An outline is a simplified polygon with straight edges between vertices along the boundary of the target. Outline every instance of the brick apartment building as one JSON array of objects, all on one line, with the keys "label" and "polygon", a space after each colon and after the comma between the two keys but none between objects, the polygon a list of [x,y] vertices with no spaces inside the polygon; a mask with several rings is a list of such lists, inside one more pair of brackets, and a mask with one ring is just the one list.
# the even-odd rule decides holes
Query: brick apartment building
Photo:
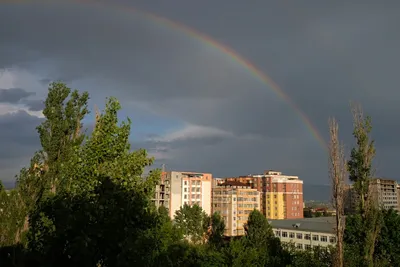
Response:
[{"label": "brick apartment building", "polygon": [[[264,172],[264,174],[258,175],[252,175],[229,178],[226,178],[227,181],[235,181],[243,183],[260,192],[260,210],[268,219],[296,219],[303,218],[303,181],[298,178],[298,176],[292,176],[284,175],[278,171],[269,170]],[[221,183],[224,181],[220,180],[215,183]]]}]

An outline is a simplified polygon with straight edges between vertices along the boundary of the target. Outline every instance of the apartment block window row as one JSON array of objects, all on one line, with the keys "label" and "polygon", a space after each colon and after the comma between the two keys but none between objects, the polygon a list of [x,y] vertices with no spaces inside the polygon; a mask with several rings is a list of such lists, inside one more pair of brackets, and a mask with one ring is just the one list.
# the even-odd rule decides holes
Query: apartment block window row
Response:
[{"label": "apartment block window row", "polygon": [[244,201],[253,202],[257,201],[257,198],[249,198],[239,197],[238,196],[237,201]]},{"label": "apartment block window row", "polygon": [[215,197],[214,196],[213,201],[218,202],[230,202],[231,200],[231,198],[221,197]]},{"label": "apartment block window row", "polygon": [[201,202],[199,201],[191,201],[191,203],[188,201],[184,201],[185,206],[186,205],[191,205],[189,204],[193,205],[198,204],[196,205],[201,206]]},{"label": "apartment block window row", "polygon": [[236,195],[236,191],[232,192],[233,191],[214,191],[213,194],[217,196],[219,195],[223,196],[225,195],[227,196]]},{"label": "apartment block window row", "polygon": [[248,215],[253,211],[249,210],[238,210],[238,214],[244,214]]},{"label": "apartment block window row", "polygon": [[239,191],[239,195],[258,195],[258,192],[244,191]]},{"label": "apartment block window row", "polygon": [[256,208],[259,206],[256,204],[238,204],[238,207],[241,208]]},{"label": "apartment block window row", "polygon": [[217,208],[227,208],[232,204],[222,203],[214,203],[213,206]]},{"label": "apartment block window row", "polygon": [[[275,231],[276,236],[288,237],[294,239],[300,239],[311,240],[311,235],[309,234],[298,233],[292,232],[288,232],[284,231],[280,232],[281,231]],[[321,235],[321,236],[313,234],[312,236],[312,240],[315,241],[328,242],[328,236],[324,235]],[[329,237],[329,241],[330,243],[334,243],[336,242],[336,238],[334,237]]]}]

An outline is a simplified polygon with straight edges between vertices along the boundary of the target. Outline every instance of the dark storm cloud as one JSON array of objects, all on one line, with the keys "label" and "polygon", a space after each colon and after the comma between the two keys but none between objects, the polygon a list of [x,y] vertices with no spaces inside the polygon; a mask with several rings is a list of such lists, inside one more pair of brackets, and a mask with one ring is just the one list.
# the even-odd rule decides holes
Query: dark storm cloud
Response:
[{"label": "dark storm cloud", "polygon": [[30,115],[23,111],[10,114],[0,115],[0,148],[0,179],[5,180],[12,180],[14,176],[18,173],[19,169],[27,165],[34,152],[39,148],[39,139],[35,128],[40,124],[41,119]]},{"label": "dark storm cloud", "polygon": [[[292,107],[276,96],[267,85],[263,84],[242,67],[220,52],[183,35],[130,13],[120,12],[113,8],[88,7],[84,4],[10,5],[0,9],[0,67],[18,66],[52,79],[61,77],[77,83],[84,78],[91,93],[97,95],[115,95],[125,102],[138,102],[152,112],[194,124],[214,127],[230,132],[235,136],[256,135],[261,138],[240,140],[234,137],[202,138],[197,140],[175,141],[163,145],[174,156],[164,161],[178,169],[210,170],[218,175],[237,175],[269,168],[280,169],[289,174],[299,174],[307,183],[327,183],[327,160],[324,150],[319,146]],[[400,112],[398,82],[400,34],[396,27],[400,24],[400,2],[363,1],[361,5],[346,1],[334,1],[328,2],[260,1],[250,4],[245,1],[232,0],[227,2],[203,1],[167,1],[155,4],[150,1],[136,1],[138,7],[174,19],[208,34],[238,51],[270,76],[305,114],[327,139],[327,117],[334,115],[340,120],[340,132],[347,144],[351,144],[351,115],[349,109],[349,100],[359,101],[374,120],[374,136],[382,152],[378,156],[379,170],[386,176],[395,176],[397,169],[387,163],[387,157],[395,155],[400,144],[396,138],[400,122],[395,116]]]},{"label": "dark storm cloud", "polygon": [[[38,138],[37,133],[35,128],[39,125],[42,119],[30,115],[24,111],[18,111],[20,112],[6,114],[0,116],[0,140],[2,143],[0,146],[2,148],[0,151],[0,157],[3,158],[15,155],[17,156],[25,154],[17,149],[12,149],[12,146],[16,144],[23,146],[30,147],[38,145]],[[2,149],[6,147],[6,149]]]},{"label": "dark storm cloud", "polygon": [[23,89],[19,88],[11,88],[7,89],[0,89],[0,103],[7,103],[14,104],[18,103],[23,99],[33,95],[35,95],[35,93],[33,92],[28,92]]},{"label": "dark storm cloud", "polygon": [[43,110],[45,106],[44,101],[45,100],[32,100],[28,99],[28,100],[23,101],[24,105],[27,106],[30,111],[39,111]]}]

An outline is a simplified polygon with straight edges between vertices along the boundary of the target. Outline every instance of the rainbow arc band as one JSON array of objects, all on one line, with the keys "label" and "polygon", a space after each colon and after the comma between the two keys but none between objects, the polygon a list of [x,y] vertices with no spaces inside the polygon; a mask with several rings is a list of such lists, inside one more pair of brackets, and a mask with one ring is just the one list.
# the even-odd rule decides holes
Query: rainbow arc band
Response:
[{"label": "rainbow arc band", "polygon": [[[286,102],[298,115],[313,136],[322,147],[326,151],[328,148],[327,144],[321,134],[308,117],[284,91],[266,74],[258,68],[251,62],[229,47],[215,40],[209,36],[185,25],[150,12],[131,7],[128,7],[121,4],[109,3],[112,1],[104,2],[92,0],[71,0],[72,3],[77,3],[93,5],[106,8],[113,8],[121,11],[122,12],[129,12],[134,13],[160,25],[183,33],[203,43],[220,51],[231,58],[235,62],[243,66],[253,76],[276,93],[276,95]],[[35,0],[2,0],[0,3],[33,3]],[[41,2],[55,4],[57,0],[48,0],[44,1],[35,1],[36,3]]]}]

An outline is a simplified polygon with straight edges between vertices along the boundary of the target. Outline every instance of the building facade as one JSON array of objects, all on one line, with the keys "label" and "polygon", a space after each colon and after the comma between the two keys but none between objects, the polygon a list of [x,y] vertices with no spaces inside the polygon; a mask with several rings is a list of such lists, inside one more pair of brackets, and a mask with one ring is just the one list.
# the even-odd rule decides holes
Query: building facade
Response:
[{"label": "building facade", "polygon": [[226,181],[225,183],[219,184],[215,184],[212,191],[212,213],[216,212],[220,214],[224,221],[225,225],[225,229],[224,236],[241,236],[245,234],[244,229],[244,225],[247,223],[249,214],[255,209],[259,210],[260,204],[260,192],[243,183],[235,181]]},{"label": "building facade", "polygon": [[167,209],[172,220],[177,210],[185,204],[190,205],[198,204],[207,214],[211,215],[211,202],[212,174],[208,173],[185,172],[171,171],[161,173],[161,181],[159,185],[157,185],[153,201],[157,207],[163,206],[167,208]]},{"label": "building facade", "polygon": [[[371,195],[376,202],[379,207],[385,209],[394,209],[400,211],[400,197],[399,186],[397,181],[389,179],[375,178],[376,179],[371,179],[369,187]],[[359,197],[356,193],[352,185],[347,185],[345,189],[345,210],[348,214],[354,212],[357,208],[357,204],[359,200]]]},{"label": "building facade", "polygon": [[298,249],[311,249],[314,247],[323,247],[334,246],[336,245],[335,224],[335,217],[320,217],[318,218],[306,218],[300,219],[278,220],[270,220],[269,222],[273,229],[275,236],[279,238],[282,243],[291,243]]},{"label": "building facade", "polygon": [[303,218],[303,181],[298,178],[298,176],[293,176],[283,175],[281,172],[270,170],[260,175],[251,175],[232,178],[226,178],[227,181],[235,181],[244,183],[260,192],[260,210],[267,218],[274,219],[290,219]]}]

